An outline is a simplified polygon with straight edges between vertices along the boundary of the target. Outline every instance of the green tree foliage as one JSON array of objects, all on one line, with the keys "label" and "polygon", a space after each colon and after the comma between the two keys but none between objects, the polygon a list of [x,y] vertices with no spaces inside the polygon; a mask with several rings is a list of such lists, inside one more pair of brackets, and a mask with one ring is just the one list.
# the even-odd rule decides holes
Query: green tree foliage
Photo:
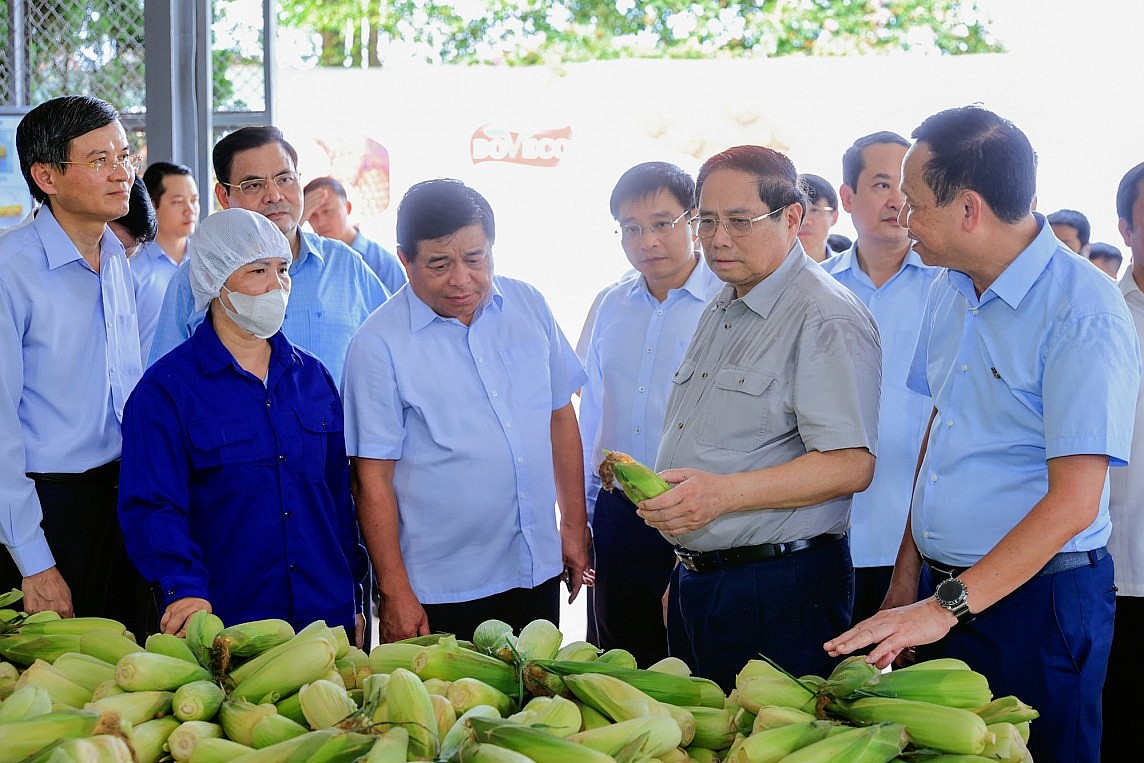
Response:
[{"label": "green tree foliage", "polygon": [[725,0],[647,0],[345,0],[279,0],[281,24],[313,33],[319,63],[328,66],[374,66],[388,58],[414,56],[436,63],[491,63],[512,65],[583,61],[631,57],[672,58],[758,57],[790,55],[851,55],[893,50],[918,50],[943,54],[991,52],[1001,50],[974,0],[766,0],[754,3]]}]

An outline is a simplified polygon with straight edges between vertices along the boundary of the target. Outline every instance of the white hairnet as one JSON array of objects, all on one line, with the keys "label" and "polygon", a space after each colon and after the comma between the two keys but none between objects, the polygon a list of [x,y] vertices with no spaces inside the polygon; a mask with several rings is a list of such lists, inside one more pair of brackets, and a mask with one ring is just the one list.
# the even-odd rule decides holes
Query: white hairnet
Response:
[{"label": "white hairnet", "polygon": [[226,280],[241,267],[259,259],[278,258],[289,262],[293,259],[288,241],[277,226],[264,216],[244,209],[234,208],[213,213],[202,221],[190,238],[188,246],[189,262],[189,278],[197,310],[203,310],[213,298],[218,297]]}]

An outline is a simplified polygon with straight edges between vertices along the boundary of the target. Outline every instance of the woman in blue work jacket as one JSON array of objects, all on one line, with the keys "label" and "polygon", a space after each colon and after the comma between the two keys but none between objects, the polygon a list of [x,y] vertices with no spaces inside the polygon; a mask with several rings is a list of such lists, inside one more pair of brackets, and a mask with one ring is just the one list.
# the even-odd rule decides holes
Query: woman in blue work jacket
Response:
[{"label": "woman in blue work jacket", "polygon": [[128,400],[123,419],[123,451],[118,512],[130,558],[157,594],[163,633],[181,633],[189,616],[199,610],[213,611],[228,625],[263,618],[282,618],[298,629],[317,619],[358,632],[365,559],[359,540],[344,443],[342,406],[333,377],[315,357],[291,344],[280,331],[289,295],[291,250],[285,237],[267,217],[241,209],[229,209],[208,216],[191,238],[190,279],[201,321],[190,338],[149,367]]}]

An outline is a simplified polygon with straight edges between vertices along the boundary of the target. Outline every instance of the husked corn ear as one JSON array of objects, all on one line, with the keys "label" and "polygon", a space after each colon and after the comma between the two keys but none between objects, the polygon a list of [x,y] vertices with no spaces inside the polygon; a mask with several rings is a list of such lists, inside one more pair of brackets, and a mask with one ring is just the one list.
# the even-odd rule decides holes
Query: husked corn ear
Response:
[{"label": "husked corn ear", "polygon": [[374,647],[369,654],[369,663],[372,674],[387,674],[399,667],[409,670],[413,670],[413,661],[426,647],[413,644],[399,643],[382,643]]},{"label": "husked corn ear", "polygon": [[105,681],[115,679],[116,666],[94,657],[77,652],[62,655],[53,663],[53,667],[72,681],[92,691]]},{"label": "husked corn ear", "polygon": [[904,669],[874,675],[857,690],[856,694],[864,696],[891,697],[933,703],[953,707],[972,709],[988,703],[992,697],[986,676],[971,670],[959,669],[934,669],[918,670]]},{"label": "husked corn ear", "polygon": [[731,763],[776,763],[795,751],[826,738],[831,728],[831,723],[815,721],[802,721],[764,729],[750,735],[732,747],[725,760]]},{"label": "husked corn ear", "polygon": [[256,702],[273,701],[298,691],[302,686],[325,676],[332,668],[335,658],[335,650],[327,640],[315,638],[294,643],[267,662],[255,672],[236,685],[231,693],[232,697]]},{"label": "husked corn ear", "polygon": [[400,727],[394,727],[380,734],[369,751],[365,758],[359,758],[360,763],[404,763],[408,758],[408,743],[409,739],[408,732]]},{"label": "husked corn ear", "polygon": [[980,754],[992,737],[982,719],[971,711],[919,701],[879,697],[869,697],[847,702],[840,702],[828,706],[844,717],[859,724],[898,723],[905,726],[911,739],[919,746],[946,752]]},{"label": "husked corn ear", "polygon": [[749,660],[736,677],[735,697],[738,705],[756,714],[761,706],[776,705],[801,708],[816,698],[814,692],[792,677],[764,660]]},{"label": "husked corn ear", "polygon": [[798,723],[808,723],[815,720],[816,716],[799,709],[785,706],[772,706],[762,706],[755,715],[751,730],[753,734],[768,729]]},{"label": "husked corn ear", "polygon": [[498,710],[490,705],[478,705],[466,711],[457,718],[453,725],[441,739],[438,758],[447,761],[453,760],[462,746],[470,737],[470,728],[465,725],[469,718],[476,717],[483,717],[500,718]]},{"label": "husked corn ear", "polygon": [[19,687],[0,704],[0,724],[18,721],[49,713],[52,709],[52,698],[43,687],[34,685]]},{"label": "husked corn ear", "polygon": [[478,649],[487,654],[494,655],[506,644],[506,636],[513,636],[513,629],[511,625],[500,620],[493,618],[484,621],[478,625],[473,634],[473,643]]},{"label": "husked corn ear", "polygon": [[617,678],[639,689],[659,701],[682,706],[703,706],[722,707],[726,698],[716,684],[710,684],[704,679],[697,680],[690,677],[648,670],[628,668],[598,661],[585,662],[579,661],[554,661],[538,660],[532,662],[529,667],[531,676],[533,667],[562,676],[589,674],[603,674]]},{"label": "husked corn ear", "polygon": [[200,680],[186,683],[175,690],[172,702],[173,715],[180,721],[209,720],[216,715],[225,697],[223,690],[216,684],[208,680]]},{"label": "husked corn ear", "polygon": [[784,763],[836,763],[843,760],[849,763],[887,763],[895,759],[905,747],[909,740],[902,726],[894,723],[884,723],[869,727],[848,729],[842,732],[828,735],[825,739],[800,748],[783,758]]},{"label": "husked corn ear", "polygon": [[432,759],[436,755],[439,741],[436,715],[429,695],[418,676],[402,668],[398,668],[391,673],[386,689],[388,722],[404,727],[409,734],[409,753],[413,758]]},{"label": "husked corn ear", "polygon": [[462,677],[451,682],[445,695],[459,713],[463,713],[478,705],[490,705],[496,708],[501,715],[505,715],[510,712],[514,704],[514,700],[504,693],[494,687],[475,678]]},{"label": "husked corn ear", "polygon": [[175,657],[144,651],[139,651],[124,656],[117,662],[115,677],[120,686],[129,691],[162,690],[173,691],[187,682],[210,680],[210,673],[200,666]]},{"label": "husked corn ear", "polygon": [[575,733],[568,740],[612,756],[618,756],[622,751],[635,754],[634,758],[656,757],[678,747],[682,741],[678,725],[670,718],[658,717],[642,717],[619,722],[603,727]]},{"label": "husked corn ear", "polygon": [[130,732],[130,742],[139,763],[156,763],[166,755],[165,745],[170,735],[181,723],[173,717],[166,717],[147,721],[132,728]]},{"label": "husked corn ear", "polygon": [[597,469],[603,487],[607,490],[612,490],[615,482],[619,482],[629,500],[637,504],[645,500],[656,497],[669,490],[671,486],[646,465],[637,461],[627,454],[621,452],[605,450],[605,457]]},{"label": "husked corn ear", "polygon": [[865,655],[851,655],[838,663],[822,685],[821,690],[835,698],[842,699],[847,698],[860,688],[868,681],[880,673],[879,669],[867,661]]},{"label": "husked corn ear", "polygon": [[552,623],[544,619],[536,619],[525,625],[518,634],[515,647],[518,657],[522,663],[536,659],[552,659],[559,650],[563,639],[561,631]]},{"label": "husked corn ear", "polygon": [[603,674],[586,673],[579,675],[570,675],[565,678],[565,682],[578,699],[591,706],[613,721],[627,720],[632,718],[650,716],[664,716],[671,717],[666,705],[654,699],[645,693],[617,678]]},{"label": "husked corn ear", "polygon": [[1007,695],[993,700],[973,710],[987,724],[1006,722],[1017,724],[1034,720],[1039,717],[1039,712],[1016,697],[1011,695]]},{"label": "husked corn ear", "polygon": [[15,688],[19,689],[28,686],[38,686],[44,689],[49,695],[54,703],[80,709],[91,699],[92,691],[68,678],[50,664],[42,660],[37,660],[27,668],[15,684]]},{"label": "husked corn ear", "polygon": [[253,751],[252,749],[233,741],[222,738],[205,738],[198,741],[188,763],[227,763]]},{"label": "husked corn ear", "polygon": [[169,734],[167,741],[168,750],[175,761],[186,761],[190,759],[199,741],[208,738],[219,738],[223,736],[223,728],[217,724],[204,721],[190,721],[182,723]]},{"label": "husked corn ear", "polygon": [[301,707],[310,728],[315,730],[333,727],[358,709],[344,688],[325,680],[318,680],[304,686],[298,691]]},{"label": "husked corn ear", "polygon": [[560,661],[594,661],[602,651],[591,643],[584,641],[574,641],[562,646],[557,652],[553,659]]},{"label": "husked corn ear", "polygon": [[424,648],[413,660],[413,671],[423,679],[436,678],[452,681],[465,677],[476,678],[506,694],[514,697],[519,695],[520,685],[516,670],[510,665],[499,659],[459,646],[455,638],[449,636],[441,639],[436,645]]},{"label": "husked corn ear", "polygon": [[722,708],[712,708],[694,706],[686,708],[694,718],[695,731],[689,744],[711,749],[719,750],[729,748],[737,731],[734,714],[726,709]]},{"label": "husked corn ear", "polygon": [[445,696],[431,694],[429,695],[436,721],[437,735],[438,740],[442,739],[452,727],[457,719],[457,712],[453,705]]},{"label": "husked corn ear", "polygon": [[309,730],[304,726],[284,716],[275,713],[262,716],[255,723],[251,734],[252,746],[256,749],[261,749],[306,734]]},{"label": "husked corn ear", "polygon": [[692,674],[691,668],[682,660],[676,657],[668,656],[647,667],[649,671],[664,673],[685,677],[690,677]]},{"label": "husked corn ear", "polygon": [[117,665],[120,659],[129,654],[142,651],[142,647],[132,640],[109,629],[96,628],[87,631],[79,637],[79,647],[77,651],[93,656],[113,665]]},{"label": "husked corn ear", "polygon": [[471,717],[467,722],[472,729],[474,738],[481,744],[494,744],[525,755],[534,760],[549,763],[615,763],[611,756],[542,731],[503,720],[489,718]]},{"label": "husked corn ear", "polygon": [[81,635],[75,634],[59,634],[45,635],[14,633],[0,636],[0,656],[16,664],[27,666],[39,659],[52,663],[65,653],[79,651]]},{"label": "husked corn ear", "polygon": [[199,663],[184,638],[165,633],[156,633],[147,637],[144,647],[146,651],[180,659],[197,664]]},{"label": "husked corn ear", "polygon": [[200,609],[192,614],[188,619],[185,626],[186,642],[200,665],[205,668],[210,668],[212,657],[211,650],[215,638],[224,628],[223,622],[218,616]]},{"label": "husked corn ear", "polygon": [[231,656],[249,657],[286,642],[295,636],[295,631],[289,623],[281,619],[269,618],[226,627],[219,631],[213,642],[213,648]]},{"label": "husked corn ear", "polygon": [[129,692],[107,696],[89,703],[84,707],[101,713],[110,712],[117,713],[122,720],[134,725],[170,714],[173,693],[168,691],[148,690],[149,691]]}]

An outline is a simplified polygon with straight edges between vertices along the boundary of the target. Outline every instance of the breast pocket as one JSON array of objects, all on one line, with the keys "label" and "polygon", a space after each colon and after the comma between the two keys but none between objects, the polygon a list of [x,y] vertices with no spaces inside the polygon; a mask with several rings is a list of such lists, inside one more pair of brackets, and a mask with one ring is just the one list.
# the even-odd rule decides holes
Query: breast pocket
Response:
[{"label": "breast pocket", "polygon": [[757,370],[727,368],[717,372],[708,394],[709,398],[703,408],[703,418],[697,439],[703,445],[744,452],[756,451],[768,438],[769,411],[776,386],[776,374]]},{"label": "breast pocket", "polygon": [[504,362],[511,381],[513,402],[521,407],[547,410],[552,410],[552,395],[549,362],[548,345],[540,340],[510,346],[503,350]]},{"label": "breast pocket", "polygon": [[254,423],[236,419],[211,419],[191,422],[187,425],[190,444],[190,458],[195,471],[204,471],[249,463],[271,456],[267,446],[256,443]]},{"label": "breast pocket", "polygon": [[341,437],[344,428],[342,418],[329,409],[295,411],[301,428],[303,461],[303,471],[310,479],[322,479],[324,476],[331,434]]}]

